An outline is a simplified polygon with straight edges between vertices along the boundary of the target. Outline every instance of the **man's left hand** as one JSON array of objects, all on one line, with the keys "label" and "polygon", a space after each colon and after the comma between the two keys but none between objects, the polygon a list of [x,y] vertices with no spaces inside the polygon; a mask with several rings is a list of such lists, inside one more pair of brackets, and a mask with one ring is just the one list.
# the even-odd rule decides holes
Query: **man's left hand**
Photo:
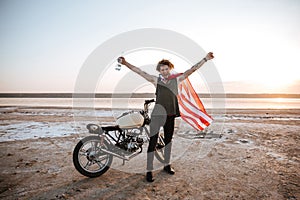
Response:
[{"label": "man's left hand", "polygon": [[206,56],[205,58],[208,60],[210,60],[214,58],[213,53],[214,52],[209,52]]}]

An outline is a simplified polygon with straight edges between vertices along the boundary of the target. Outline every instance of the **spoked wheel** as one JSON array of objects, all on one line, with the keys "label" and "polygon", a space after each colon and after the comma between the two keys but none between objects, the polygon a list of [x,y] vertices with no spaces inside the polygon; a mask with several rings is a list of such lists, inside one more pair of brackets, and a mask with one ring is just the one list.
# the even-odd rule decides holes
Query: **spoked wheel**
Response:
[{"label": "spoked wheel", "polygon": [[164,154],[165,148],[164,150],[165,145],[164,141],[164,137],[163,133],[159,133],[158,141],[156,146],[155,153],[155,157],[162,163],[164,163],[165,159],[164,158]]},{"label": "spoked wheel", "polygon": [[108,149],[109,145],[107,141],[104,141],[104,145],[103,143],[100,147],[100,138],[97,136],[89,136],[85,138],[79,141],[79,142],[74,149],[73,154],[73,163],[76,169],[83,175],[89,177],[96,177],[100,176],[106,172],[109,168],[112,162],[113,158],[113,156],[103,152],[101,149]]}]

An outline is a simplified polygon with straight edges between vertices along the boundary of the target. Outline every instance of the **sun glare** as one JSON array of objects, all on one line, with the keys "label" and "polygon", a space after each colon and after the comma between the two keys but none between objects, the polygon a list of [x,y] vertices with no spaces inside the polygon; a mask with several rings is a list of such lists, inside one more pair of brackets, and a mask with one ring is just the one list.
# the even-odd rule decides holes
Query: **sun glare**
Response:
[{"label": "sun glare", "polygon": [[275,97],[274,102],[280,103],[284,102],[284,99],[282,98],[276,98]]},{"label": "sun glare", "polygon": [[263,88],[271,92],[275,92],[275,91],[283,89],[294,81],[288,77],[278,76],[266,76],[264,79],[259,81]]}]

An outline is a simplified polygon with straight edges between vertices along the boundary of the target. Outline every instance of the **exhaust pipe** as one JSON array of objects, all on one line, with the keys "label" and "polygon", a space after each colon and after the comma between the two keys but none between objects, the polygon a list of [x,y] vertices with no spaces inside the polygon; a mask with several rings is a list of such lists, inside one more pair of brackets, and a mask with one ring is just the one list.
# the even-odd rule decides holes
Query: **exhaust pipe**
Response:
[{"label": "exhaust pipe", "polygon": [[105,149],[101,149],[102,152],[106,153],[121,159],[128,161],[132,158],[136,156],[141,153],[141,151],[139,152],[134,153],[129,156],[122,156],[116,153],[109,151]]}]

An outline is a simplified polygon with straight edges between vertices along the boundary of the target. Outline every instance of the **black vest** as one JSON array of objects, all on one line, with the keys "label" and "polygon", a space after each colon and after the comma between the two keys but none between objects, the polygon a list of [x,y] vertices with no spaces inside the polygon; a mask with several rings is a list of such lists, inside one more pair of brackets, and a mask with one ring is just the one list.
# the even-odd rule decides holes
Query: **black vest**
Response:
[{"label": "black vest", "polygon": [[156,104],[161,104],[159,105],[163,106],[166,111],[167,115],[174,115],[175,117],[179,117],[180,115],[177,97],[178,91],[178,89],[177,78],[175,78],[170,80],[169,79],[167,83],[162,82],[161,78],[159,77],[157,81],[156,93]]}]

